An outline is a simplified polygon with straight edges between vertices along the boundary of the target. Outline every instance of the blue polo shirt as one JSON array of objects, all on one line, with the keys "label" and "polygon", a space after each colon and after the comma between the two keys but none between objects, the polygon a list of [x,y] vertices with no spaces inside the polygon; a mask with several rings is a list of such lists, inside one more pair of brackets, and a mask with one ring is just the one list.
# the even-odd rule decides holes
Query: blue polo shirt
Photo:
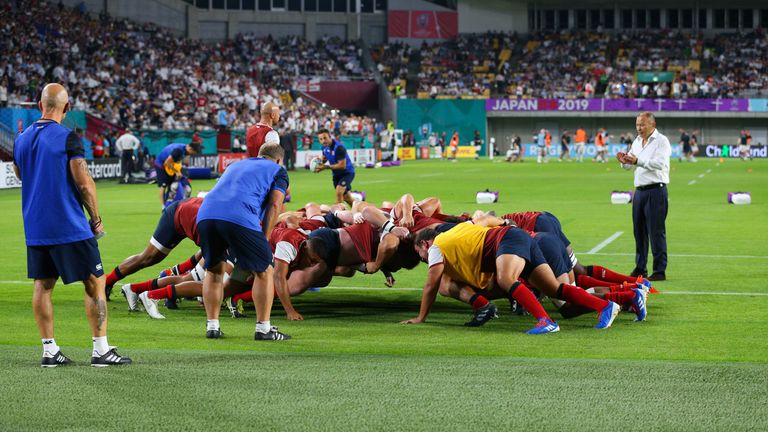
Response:
[{"label": "blue polo shirt", "polygon": [[332,139],[332,145],[328,147],[323,146],[322,150],[324,158],[332,165],[343,159],[346,159],[346,169],[333,169],[332,171],[333,175],[338,175],[355,173],[355,169],[351,159],[345,147],[336,139]]},{"label": "blue polo shirt", "polygon": [[197,222],[214,219],[227,221],[262,233],[261,222],[264,217],[269,194],[273,190],[279,190],[285,194],[290,180],[284,167],[270,160],[256,157],[242,160],[230,165],[214,187],[205,197],[197,215]]},{"label": "blue polo shirt", "polygon": [[22,211],[27,246],[39,246],[63,244],[89,239],[93,234],[83,210],[80,195],[70,172],[69,160],[84,157],[84,149],[80,138],[71,130],[53,121],[37,121],[31,125],[16,138],[14,145],[14,162],[19,169],[22,179]]}]

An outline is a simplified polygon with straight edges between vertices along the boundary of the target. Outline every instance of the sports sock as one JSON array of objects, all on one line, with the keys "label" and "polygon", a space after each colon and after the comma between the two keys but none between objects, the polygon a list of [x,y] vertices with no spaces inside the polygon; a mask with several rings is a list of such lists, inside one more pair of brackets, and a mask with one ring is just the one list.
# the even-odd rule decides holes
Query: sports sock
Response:
[{"label": "sports sock", "polygon": [[100,337],[92,337],[93,343],[93,349],[94,353],[100,356],[104,355],[109,350],[109,346],[107,340],[107,336]]},{"label": "sports sock", "polygon": [[621,292],[612,292],[604,294],[604,299],[607,300],[612,301],[620,305],[625,305],[630,303],[633,301],[636,294],[632,291],[625,291]]},{"label": "sports sock", "polygon": [[610,286],[612,283],[605,281],[589,276],[585,275],[576,275],[576,285],[582,288],[601,287]]},{"label": "sports sock", "polygon": [[232,301],[235,303],[240,300],[251,303],[253,302],[252,293],[251,289],[246,291],[238,294],[237,294],[232,297]]},{"label": "sports sock", "polygon": [[214,319],[216,320],[207,320],[206,328],[207,332],[209,330],[219,330],[220,328],[219,319]]},{"label": "sports sock", "polygon": [[194,255],[185,261],[176,265],[177,273],[178,275],[182,275],[186,273],[195,267],[198,261]]},{"label": "sports sock", "polygon": [[605,281],[617,283],[628,282],[632,283],[636,282],[636,277],[633,277],[614,272],[606,268],[596,265],[587,266],[588,275],[594,278],[599,279]]},{"label": "sports sock", "polygon": [[508,294],[509,298],[515,300],[538,320],[549,317],[541,304],[526,285],[516,281],[512,286]]},{"label": "sports sock", "polygon": [[151,299],[155,300],[166,299],[173,299],[175,290],[175,286],[176,285],[172,284],[165,287],[149,291],[147,295]]},{"label": "sports sock", "polygon": [[607,288],[609,288],[609,292],[613,293],[624,292],[632,291],[635,288],[637,288],[636,284],[618,284],[616,285],[612,285]]},{"label": "sports sock", "polygon": [[49,354],[48,355],[52,356],[57,353],[60,349],[53,338],[47,339],[43,338],[42,340],[43,348],[43,355]]},{"label": "sports sock", "polygon": [[257,321],[256,326],[256,332],[264,333],[268,333],[271,329],[270,321]]},{"label": "sports sock", "polygon": [[475,294],[471,297],[469,302],[473,309],[476,310],[486,306],[489,302],[485,297],[479,294]]},{"label": "sports sock", "polygon": [[109,286],[113,285],[118,281],[123,279],[124,275],[120,272],[119,267],[115,267],[112,272],[110,272],[107,276],[106,281],[106,285]]},{"label": "sports sock", "polygon": [[135,293],[139,294],[146,291],[153,290],[157,289],[158,287],[157,283],[157,279],[148,280],[148,281],[132,284],[130,284],[130,289]]},{"label": "sports sock", "polygon": [[583,306],[596,311],[600,311],[608,306],[608,301],[599,298],[588,293],[584,290],[575,286],[565,284],[561,284],[557,293],[559,299],[565,300],[579,306]]}]

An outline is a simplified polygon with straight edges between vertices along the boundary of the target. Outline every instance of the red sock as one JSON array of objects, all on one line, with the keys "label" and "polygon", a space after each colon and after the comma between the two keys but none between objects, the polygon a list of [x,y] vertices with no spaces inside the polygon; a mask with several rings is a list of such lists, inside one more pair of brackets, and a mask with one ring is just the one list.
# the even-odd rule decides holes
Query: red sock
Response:
[{"label": "red sock", "polygon": [[124,278],[124,275],[120,272],[119,267],[120,266],[118,266],[113,269],[113,271],[108,274],[106,280],[106,285],[108,286],[112,286],[118,281]]},{"label": "red sock", "polygon": [[130,289],[134,292],[138,294],[153,289],[157,289],[157,284],[156,279],[152,279],[154,280],[149,280],[144,282],[136,283],[130,285]]},{"label": "red sock", "polygon": [[486,306],[489,302],[485,297],[479,294],[476,294],[471,297],[470,302],[471,305],[474,310],[476,310]]},{"label": "red sock", "polygon": [[608,282],[601,280],[585,275],[576,275],[576,285],[582,288],[601,287],[609,286],[612,285]]},{"label": "red sock", "polygon": [[186,273],[193,269],[196,265],[198,261],[197,260],[194,255],[191,258],[181,263],[177,264],[178,274],[181,275]]},{"label": "red sock", "polygon": [[541,304],[526,285],[521,283],[517,287],[514,291],[510,292],[511,297],[515,300],[538,320],[549,317]]},{"label": "red sock", "polygon": [[594,278],[610,282],[618,283],[627,282],[633,283],[636,282],[636,277],[633,277],[617,273],[603,267],[595,265],[592,265],[590,275]]},{"label": "red sock", "polygon": [[164,299],[168,299],[173,297],[174,285],[172,284],[165,287],[149,291],[147,295],[150,299],[157,300]]},{"label": "red sock", "polygon": [[610,292],[614,293],[632,291],[632,289],[636,288],[638,287],[634,284],[631,285],[627,284],[621,284],[617,285],[612,285],[608,287]]},{"label": "red sock", "polygon": [[235,302],[235,303],[240,300],[251,303],[253,302],[252,293],[251,289],[246,291],[238,294],[232,297],[233,302]]},{"label": "red sock", "polygon": [[560,299],[570,302],[578,306],[582,306],[599,312],[608,306],[608,301],[599,298],[588,293],[584,290],[575,286],[566,284],[562,284],[559,290]]},{"label": "red sock", "polygon": [[632,291],[625,291],[621,292],[612,292],[604,294],[604,299],[607,300],[612,301],[620,305],[625,305],[631,303],[634,299],[636,294]]}]

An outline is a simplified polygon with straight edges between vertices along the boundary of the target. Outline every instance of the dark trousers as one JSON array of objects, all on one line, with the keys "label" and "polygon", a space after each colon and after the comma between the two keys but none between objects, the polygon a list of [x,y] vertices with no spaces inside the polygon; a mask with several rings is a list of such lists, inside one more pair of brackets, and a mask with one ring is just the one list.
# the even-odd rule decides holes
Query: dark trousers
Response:
[{"label": "dark trousers", "polygon": [[123,150],[121,156],[121,175],[123,180],[125,181],[130,178],[131,174],[133,170],[133,150]]},{"label": "dark trousers", "polygon": [[633,200],[633,216],[634,234],[636,246],[636,269],[647,275],[647,261],[649,238],[653,255],[653,273],[665,272],[667,265],[667,254],[665,221],[668,211],[668,192],[666,184],[664,187],[657,187],[646,190],[636,190]]}]

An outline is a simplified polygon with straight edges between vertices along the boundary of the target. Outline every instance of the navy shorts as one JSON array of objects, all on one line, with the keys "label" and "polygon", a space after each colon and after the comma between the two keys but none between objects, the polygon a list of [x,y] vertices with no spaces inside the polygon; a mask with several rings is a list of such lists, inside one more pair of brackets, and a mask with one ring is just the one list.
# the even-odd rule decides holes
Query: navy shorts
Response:
[{"label": "navy shorts", "polygon": [[342,228],[342,222],[335,216],[330,212],[327,212],[323,217],[324,220],[328,228],[332,228],[334,229],[338,228]]},{"label": "navy shorts", "polygon": [[28,277],[32,279],[54,279],[61,277],[64,284],[86,280],[92,275],[99,277],[104,274],[97,242],[93,237],[88,239],[64,244],[39,246],[27,246]]},{"label": "navy shorts", "polygon": [[163,210],[162,214],[151,239],[150,244],[167,256],[187,235],[178,233],[175,227],[174,219],[175,213],[181,201],[175,201]]},{"label": "navy shorts", "polygon": [[345,192],[349,192],[352,186],[352,182],[355,176],[355,173],[344,173],[340,174],[333,174],[333,183],[334,187],[340,186],[345,187]]},{"label": "navy shorts", "polygon": [[330,228],[321,228],[311,232],[308,237],[311,238],[319,238],[325,243],[326,255],[323,259],[326,263],[331,272],[337,267],[338,258],[341,252],[341,245],[338,231]]},{"label": "navy shorts", "polygon": [[544,232],[554,234],[560,239],[565,247],[568,247],[571,243],[564,233],[563,233],[560,221],[552,214],[548,212],[543,212],[537,217],[534,229],[535,232]]},{"label": "navy shorts", "polygon": [[156,178],[156,182],[159,187],[166,187],[170,185],[175,179],[167,174],[164,168],[155,166]]},{"label": "navy shorts", "polygon": [[240,269],[252,272],[265,272],[271,264],[273,259],[272,251],[263,232],[253,230],[231,222],[214,219],[208,219],[198,222],[198,230],[202,252],[206,269],[228,260],[233,260]]},{"label": "navy shorts", "polygon": [[439,225],[437,225],[434,229],[436,232],[441,233],[445,232],[453,228],[457,225],[457,223],[453,223],[449,222],[450,223],[443,223]]},{"label": "navy shorts", "polygon": [[539,265],[547,263],[539,247],[533,240],[528,233],[521,229],[512,228],[505,233],[501,240],[497,248],[496,257],[503,255],[515,255],[524,259],[526,264],[520,276],[527,279],[531,272]]},{"label": "navy shorts", "polygon": [[572,268],[571,260],[565,248],[559,238],[554,234],[542,232],[533,237],[534,241],[538,246],[551,269],[556,277],[569,272]]}]

